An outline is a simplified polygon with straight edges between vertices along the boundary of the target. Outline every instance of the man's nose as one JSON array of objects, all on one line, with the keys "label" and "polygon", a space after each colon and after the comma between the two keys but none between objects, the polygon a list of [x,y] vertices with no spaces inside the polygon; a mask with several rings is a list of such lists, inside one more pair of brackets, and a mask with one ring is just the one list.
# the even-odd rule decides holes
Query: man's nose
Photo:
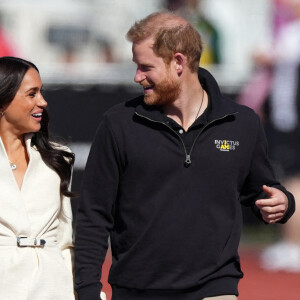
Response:
[{"label": "man's nose", "polygon": [[140,71],[142,70],[137,69],[136,72],[134,79],[135,82],[138,83],[142,82],[146,77],[144,73],[145,72]]}]

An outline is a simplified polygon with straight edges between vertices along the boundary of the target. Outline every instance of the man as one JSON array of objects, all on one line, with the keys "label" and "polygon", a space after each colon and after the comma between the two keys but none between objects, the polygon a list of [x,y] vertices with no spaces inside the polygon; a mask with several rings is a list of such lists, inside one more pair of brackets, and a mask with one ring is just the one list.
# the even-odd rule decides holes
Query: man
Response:
[{"label": "man", "polygon": [[240,268],[238,249],[242,224],[241,204],[251,206],[257,216],[267,223],[286,222],[294,210],[294,197],[275,180],[266,154],[266,142],[258,117],[249,108],[235,104],[222,96],[215,80],[206,70],[198,67],[202,48],[200,34],[185,20],[169,13],[155,13],[134,24],[127,34],[127,38],[133,43],[133,60],[137,67],[134,80],[143,86],[144,95],[133,100],[116,106],[107,112],[99,127],[89,155],[83,186],[83,198],[78,213],[75,250],[76,286],[80,300],[99,300],[101,267],[104,260],[110,235],[113,262],[108,280],[112,286],[114,300],[154,299],[188,300],[213,299],[236,299],[238,282],[243,275]]}]

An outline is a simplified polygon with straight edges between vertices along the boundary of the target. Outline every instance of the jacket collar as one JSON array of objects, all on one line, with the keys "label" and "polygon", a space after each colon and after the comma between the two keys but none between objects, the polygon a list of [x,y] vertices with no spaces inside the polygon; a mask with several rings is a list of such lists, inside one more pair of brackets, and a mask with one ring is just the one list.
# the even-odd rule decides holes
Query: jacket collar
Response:
[{"label": "jacket collar", "polygon": [[[11,171],[9,165],[9,159],[1,137],[0,138],[0,161],[1,171],[6,172],[9,170]],[[32,133],[29,133],[24,135],[24,141],[26,146],[27,152],[31,160],[32,153],[31,140],[31,139],[33,135]]]},{"label": "jacket collar", "polygon": [[[203,68],[199,68],[198,73],[198,77],[201,84],[207,93],[210,101],[209,110],[207,114],[207,121],[209,122],[216,119],[224,117],[224,116],[236,113],[236,110],[231,102],[227,99],[221,94],[220,89],[214,77],[207,70]],[[136,107],[136,113],[152,120],[160,122],[164,122],[165,118],[161,107],[157,106],[150,106],[144,103],[143,96],[137,98],[138,104]]]},{"label": "jacket collar", "polygon": [[[24,135],[24,141],[29,155],[31,151],[32,146],[31,148],[31,141],[33,134],[34,133],[28,133]],[[0,138],[0,152],[1,156],[6,157],[7,160],[8,158],[6,152],[6,150],[3,143],[1,136]]]}]

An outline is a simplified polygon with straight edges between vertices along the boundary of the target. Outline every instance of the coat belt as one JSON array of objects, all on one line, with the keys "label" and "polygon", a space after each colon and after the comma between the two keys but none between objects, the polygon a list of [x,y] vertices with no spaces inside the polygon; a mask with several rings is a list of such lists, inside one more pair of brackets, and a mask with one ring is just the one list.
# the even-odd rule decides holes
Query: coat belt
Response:
[{"label": "coat belt", "polygon": [[33,237],[19,236],[17,237],[0,237],[0,246],[9,246],[28,247],[36,247],[53,246],[57,245],[56,241],[52,239],[47,239],[39,237]]}]

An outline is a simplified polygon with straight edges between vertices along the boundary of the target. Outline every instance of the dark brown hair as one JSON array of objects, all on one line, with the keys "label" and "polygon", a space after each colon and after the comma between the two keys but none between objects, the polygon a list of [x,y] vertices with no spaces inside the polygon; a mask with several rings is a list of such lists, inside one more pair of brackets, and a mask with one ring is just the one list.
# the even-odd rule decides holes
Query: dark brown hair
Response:
[{"label": "dark brown hair", "polygon": [[[60,192],[61,196],[73,197],[75,194],[69,191],[69,185],[71,180],[72,168],[75,158],[74,153],[64,150],[60,147],[56,147],[54,142],[49,140],[49,116],[47,110],[44,109],[41,124],[41,129],[33,134],[31,143],[36,146],[38,151],[39,151],[44,162],[58,174],[61,180],[60,187]],[[38,68],[32,63],[23,59],[15,57],[0,57],[0,108],[2,108],[10,103],[14,98],[18,90],[27,71],[31,68],[33,68],[39,72]]]}]

